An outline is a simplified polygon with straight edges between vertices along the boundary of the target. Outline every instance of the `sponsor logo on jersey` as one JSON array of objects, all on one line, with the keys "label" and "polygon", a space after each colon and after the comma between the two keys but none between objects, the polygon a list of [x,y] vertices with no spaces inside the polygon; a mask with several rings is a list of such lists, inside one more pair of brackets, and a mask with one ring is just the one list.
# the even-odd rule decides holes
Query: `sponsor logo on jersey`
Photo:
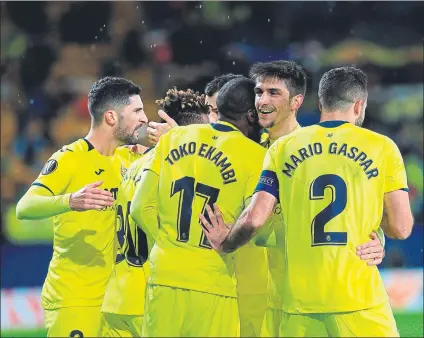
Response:
[{"label": "sponsor logo on jersey", "polygon": [[97,172],[96,170],[95,173],[96,175],[100,175],[101,173],[105,171],[105,170],[100,168]]}]

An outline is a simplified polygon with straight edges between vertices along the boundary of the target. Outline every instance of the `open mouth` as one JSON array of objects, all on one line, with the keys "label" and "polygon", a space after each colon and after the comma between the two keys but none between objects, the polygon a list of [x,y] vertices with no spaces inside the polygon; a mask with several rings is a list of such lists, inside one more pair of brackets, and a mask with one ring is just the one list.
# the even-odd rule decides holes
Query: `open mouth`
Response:
[{"label": "open mouth", "polygon": [[273,113],[275,111],[271,110],[273,111],[267,111],[263,110],[265,111],[259,111],[259,114],[264,115],[268,115]]},{"label": "open mouth", "polygon": [[141,124],[134,129],[134,133],[135,135],[139,135],[140,131],[140,130],[143,126],[145,124]]}]

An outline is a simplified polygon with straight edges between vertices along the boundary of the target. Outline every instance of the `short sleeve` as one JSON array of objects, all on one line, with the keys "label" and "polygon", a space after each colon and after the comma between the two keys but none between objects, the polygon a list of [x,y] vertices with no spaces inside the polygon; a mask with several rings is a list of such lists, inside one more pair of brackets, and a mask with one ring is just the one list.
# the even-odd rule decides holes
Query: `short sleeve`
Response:
[{"label": "short sleeve", "polygon": [[397,190],[403,190],[408,191],[407,179],[406,172],[402,156],[397,146],[391,139],[387,139],[385,154],[386,158],[386,162],[384,186],[384,192],[386,193]]},{"label": "short sleeve", "polygon": [[245,192],[243,201],[245,206],[246,206],[250,203],[250,199],[254,193],[257,184],[260,177],[261,170],[263,163],[264,157],[266,152],[264,148],[258,147],[260,150],[256,149],[257,145],[255,144],[253,148],[249,152],[254,160],[252,159],[250,166],[250,176],[249,176],[245,186]]},{"label": "short sleeve", "polygon": [[250,199],[254,193],[255,192],[255,188],[259,179],[260,175],[260,171],[259,170],[255,173],[252,173],[248,179],[246,186],[244,198],[244,202],[245,208],[249,203]]},{"label": "short sleeve", "polygon": [[66,150],[65,148],[53,154],[50,158],[45,164],[39,175],[32,185],[33,186],[40,186],[46,189],[52,193],[52,195],[59,195],[64,194],[67,188],[71,181],[73,175],[75,164],[75,155],[72,151]]},{"label": "short sleeve", "polygon": [[271,194],[279,201],[279,184],[274,156],[276,149],[275,143],[267,152],[264,160],[263,165],[262,172],[256,186],[255,192],[263,191],[267,192]]}]

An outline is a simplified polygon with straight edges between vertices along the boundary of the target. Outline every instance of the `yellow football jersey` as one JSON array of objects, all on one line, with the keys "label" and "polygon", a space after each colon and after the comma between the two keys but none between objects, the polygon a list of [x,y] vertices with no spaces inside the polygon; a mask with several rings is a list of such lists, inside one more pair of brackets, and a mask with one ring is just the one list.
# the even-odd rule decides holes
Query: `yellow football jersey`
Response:
[{"label": "yellow football jersey", "polygon": [[149,248],[151,248],[153,243],[153,239],[149,238],[137,225],[129,215],[131,202],[144,165],[148,156],[148,152],[130,166],[121,183],[116,205],[116,229],[117,237],[115,263],[106,291],[102,308],[102,312],[126,315],[142,315],[144,311],[145,290],[150,268],[147,260]]},{"label": "yellow football jersey", "polygon": [[400,189],[407,189],[406,175],[402,158],[397,146],[387,137],[343,121],[329,121],[299,130],[276,141],[269,150],[264,162],[263,172],[257,189],[274,194],[281,203],[285,227],[284,268],[284,277],[285,281],[282,285],[283,309],[290,313],[320,313],[354,311],[376,306],[387,300],[387,295],[377,267],[370,267],[356,256],[356,246],[369,240],[369,234],[378,229],[382,217],[384,193]]},{"label": "yellow football jersey", "polygon": [[270,139],[268,131],[265,129],[263,129],[260,139],[260,145],[261,145],[266,148],[269,148],[271,141],[270,143]]},{"label": "yellow football jersey", "polygon": [[[115,205],[101,210],[93,210],[81,212],[70,211],[53,217],[54,232],[53,253],[42,292],[42,304],[45,309],[54,309],[73,306],[101,306],[108,279],[112,270],[113,262],[113,247],[115,216]],[[80,139],[75,142],[64,147],[51,156],[33,185],[44,187],[54,195],[58,195],[76,192],[88,184],[101,180],[104,181],[100,187],[111,192],[116,199],[122,177],[133,156],[128,148],[117,149],[116,156],[102,156],[86,139]]]},{"label": "yellow football jersey", "polygon": [[[268,270],[269,271],[268,278],[268,306],[275,309],[282,309],[283,299],[281,292],[282,288],[281,286],[284,282],[283,266],[285,262],[284,257],[284,240],[280,240],[284,238],[284,232],[283,219],[281,216],[281,206],[279,203],[274,210],[274,217],[280,221],[272,223],[275,224],[274,230],[276,237],[275,247],[269,247],[266,249]],[[265,129],[261,136],[261,145],[268,149],[276,140],[270,139],[268,131]],[[298,130],[302,128],[300,124],[298,124],[294,131]]]},{"label": "yellow football jersey", "polygon": [[[268,148],[277,140],[275,139],[271,139],[269,133],[267,129],[263,129],[260,139],[260,145],[261,145],[266,148]],[[302,128],[300,124],[297,124],[296,128],[291,132],[293,132]]]},{"label": "yellow football jersey", "polygon": [[253,193],[255,186],[254,180],[259,178],[265,152],[264,148],[250,140],[229,123],[220,122],[216,124],[196,125],[175,128],[161,137],[154,154],[146,168],[159,175],[158,196],[158,213],[160,221],[160,228],[150,256],[151,268],[151,278],[149,283],[165,285],[234,297],[236,296],[236,284],[234,274],[233,254],[221,256],[212,250],[201,229],[201,225],[198,215],[204,212],[206,203],[210,205],[217,202],[227,223],[234,223],[246,205],[246,201]]}]

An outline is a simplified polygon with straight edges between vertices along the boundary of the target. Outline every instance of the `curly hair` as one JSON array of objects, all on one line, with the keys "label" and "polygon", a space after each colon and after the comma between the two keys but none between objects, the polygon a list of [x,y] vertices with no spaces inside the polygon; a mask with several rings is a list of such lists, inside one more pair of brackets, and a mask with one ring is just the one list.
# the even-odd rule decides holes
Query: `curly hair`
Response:
[{"label": "curly hair", "polygon": [[169,116],[175,120],[178,125],[185,125],[197,123],[203,123],[203,115],[208,115],[209,109],[205,101],[205,95],[190,89],[185,90],[179,90],[175,87],[168,90],[164,98],[155,101]]}]

